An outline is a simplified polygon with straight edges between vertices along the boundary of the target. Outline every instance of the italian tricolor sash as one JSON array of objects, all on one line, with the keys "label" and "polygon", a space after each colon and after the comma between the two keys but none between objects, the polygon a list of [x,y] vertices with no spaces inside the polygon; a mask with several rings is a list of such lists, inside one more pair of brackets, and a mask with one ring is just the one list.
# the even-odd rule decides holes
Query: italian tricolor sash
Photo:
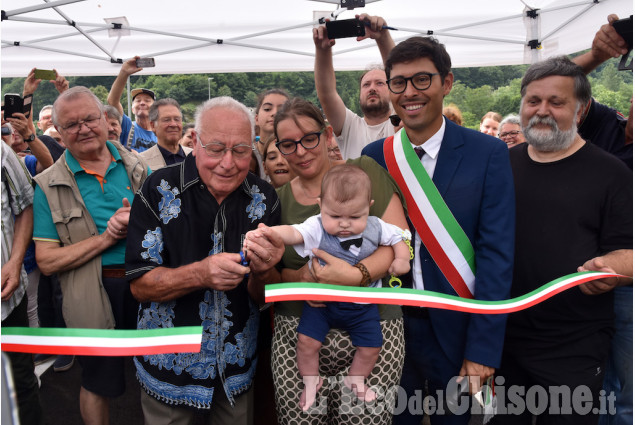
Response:
[{"label": "italian tricolor sash", "polygon": [[405,131],[401,129],[395,136],[387,138],[384,143],[384,155],[388,171],[396,181],[406,199],[409,217],[426,248],[446,278],[459,296],[465,298],[473,298],[475,281],[475,256],[473,248],[469,239],[447,206],[441,195],[416,154]]}]

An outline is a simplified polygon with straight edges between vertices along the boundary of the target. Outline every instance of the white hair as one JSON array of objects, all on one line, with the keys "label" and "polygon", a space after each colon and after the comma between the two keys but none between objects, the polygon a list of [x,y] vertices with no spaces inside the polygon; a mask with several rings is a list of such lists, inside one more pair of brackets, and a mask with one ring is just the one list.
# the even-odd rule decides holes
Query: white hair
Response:
[{"label": "white hair", "polygon": [[202,123],[202,117],[204,113],[212,109],[220,108],[233,110],[244,114],[245,118],[249,123],[251,131],[251,140],[255,140],[255,120],[251,111],[242,103],[228,96],[221,96],[209,100],[198,106],[195,113],[195,129],[197,133],[201,133]]}]

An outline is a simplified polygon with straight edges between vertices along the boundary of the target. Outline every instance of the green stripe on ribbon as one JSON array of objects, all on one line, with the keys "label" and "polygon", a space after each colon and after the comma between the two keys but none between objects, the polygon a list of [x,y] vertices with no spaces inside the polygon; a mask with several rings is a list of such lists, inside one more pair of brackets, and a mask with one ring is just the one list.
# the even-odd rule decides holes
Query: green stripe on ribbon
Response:
[{"label": "green stripe on ribbon", "polygon": [[202,326],[184,326],[182,327],[165,328],[141,330],[96,329],[76,328],[37,328],[15,327],[2,327],[2,335],[8,335],[34,336],[57,337],[76,337],[99,338],[144,338],[161,337],[183,335],[202,335]]},{"label": "green stripe on ribbon", "polygon": [[402,128],[401,133],[401,143],[407,161],[413,173],[419,182],[431,205],[450,236],[462,254],[473,273],[476,274],[475,261],[475,252],[469,239],[461,227],[445,202],[431,178],[428,174],[420,160],[412,148],[411,144],[406,132]]},{"label": "green stripe on ribbon", "polygon": [[[311,299],[309,295],[303,293],[304,290],[312,290],[323,293],[330,291],[348,292],[352,295],[359,294],[359,298],[370,297],[381,298],[381,294],[398,294],[401,300],[413,299],[418,300],[422,297],[428,297],[433,300],[439,300],[448,305],[470,305],[492,307],[492,310],[504,310],[508,308],[514,308],[509,311],[518,311],[529,307],[529,304],[535,302],[531,298],[541,293],[542,302],[563,290],[559,285],[566,280],[573,280],[568,286],[575,286],[595,278],[620,277],[626,277],[617,274],[587,271],[567,275],[549,282],[526,294],[508,300],[479,300],[462,298],[458,296],[423,290],[408,288],[371,288],[300,282],[265,285],[265,296],[279,297],[288,296],[293,296],[294,289],[298,295],[297,300]],[[386,298],[387,303],[394,304],[395,298]],[[333,301],[342,301],[341,297],[333,296]],[[355,302],[355,298],[351,297],[344,302]],[[293,290],[287,294],[278,294],[285,290]],[[447,308],[442,306],[435,306],[435,308]],[[489,315],[492,312],[484,312]]]}]

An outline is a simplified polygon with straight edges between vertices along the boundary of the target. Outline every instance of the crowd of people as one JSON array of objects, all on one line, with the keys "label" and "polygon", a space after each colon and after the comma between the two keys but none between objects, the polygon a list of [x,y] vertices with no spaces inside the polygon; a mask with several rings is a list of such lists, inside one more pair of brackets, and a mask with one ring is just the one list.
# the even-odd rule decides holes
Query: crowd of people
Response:
[{"label": "crowd of people", "polygon": [[[143,330],[201,325],[201,351],[134,356],[145,424],[191,424],[200,417],[213,424],[420,424],[425,414],[433,424],[467,424],[489,386],[497,389],[497,424],[563,424],[632,424],[632,108],[627,118],[593,99],[587,74],[608,59],[627,53],[626,44],[613,27],[615,15],[597,32],[590,51],[575,58],[555,57],[530,65],[522,80],[519,113],[505,116],[490,111],[481,118],[480,132],[463,127],[460,109],[443,103],[454,83],[450,54],[436,38],[416,36],[395,44],[384,18],[362,14],[367,37],[376,41],[384,66],[369,68],[360,78],[361,117],[346,107],[338,93],[327,27],[314,28],[316,90],[321,106],[291,95],[292,88],[272,88],[261,93],[254,111],[230,97],[215,97],[198,106],[193,123],[185,125],[179,102],[143,87],[131,90],[134,121],[124,113],[120,100],[128,78],[141,70],[133,58],[124,62],[104,105],[88,88],[70,85],[60,73],[52,82],[60,93],[53,105],[42,107],[37,122],[20,112],[2,119],[2,326]],[[264,304],[264,285],[285,282],[313,282],[354,287],[389,287],[398,275],[403,287],[482,301],[499,301],[522,296],[549,282],[577,271],[600,271],[623,276],[588,281],[518,313],[489,315],[422,307],[305,300]],[[109,401],[125,392],[124,357],[77,356],[82,369],[78,407],[85,424],[109,424]],[[44,424],[33,365],[51,356],[9,352],[21,424]],[[466,409],[456,409],[457,395],[449,390],[453,383],[466,386]],[[53,369],[60,373],[74,366],[75,356],[57,356]],[[34,94],[40,82],[31,70],[24,83],[24,95]],[[537,388],[545,392],[543,410],[535,408]]]}]

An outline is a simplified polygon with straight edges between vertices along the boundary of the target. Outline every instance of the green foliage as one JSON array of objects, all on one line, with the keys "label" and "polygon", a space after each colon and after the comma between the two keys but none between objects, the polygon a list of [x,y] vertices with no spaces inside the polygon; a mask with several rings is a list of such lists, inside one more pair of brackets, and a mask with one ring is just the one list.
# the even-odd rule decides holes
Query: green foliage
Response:
[{"label": "green foliage", "polygon": [[513,113],[518,113],[521,97],[520,92],[521,78],[517,78],[509,82],[509,85],[500,87],[494,92],[494,101],[492,106],[492,110],[497,111],[504,116]]},{"label": "green foliage", "polygon": [[199,104],[199,102],[187,102],[189,103],[181,104],[181,109],[183,116],[183,123],[185,124],[194,122],[194,116],[196,109]]},{"label": "green foliage", "polygon": [[105,104],[107,101],[109,90],[107,89],[102,85],[99,85],[95,87],[91,87],[90,90]]},{"label": "green foliage", "polygon": [[257,104],[257,99],[258,95],[253,91],[250,90],[245,93],[245,97],[242,101],[246,106],[255,108]]},{"label": "green foliage", "polygon": [[470,88],[477,88],[484,85],[488,85],[494,88],[507,85],[510,80],[522,77],[527,68],[527,65],[514,65],[510,66],[488,67],[461,68],[452,70],[455,77],[455,81],[461,81]]},{"label": "green foliage", "polygon": [[218,89],[217,96],[232,96],[232,90],[227,85],[223,85]]},{"label": "green foliage", "polygon": [[[254,72],[248,73],[200,74],[193,75],[181,74],[169,75],[131,76],[131,88],[145,87],[154,90],[159,98],[172,97],[181,104],[186,121],[192,121],[196,106],[211,97],[226,95],[236,98],[249,107],[255,108],[258,94],[272,88],[282,88],[287,90],[291,96],[299,96],[319,105],[312,72]],[[454,103],[461,109],[466,127],[478,128],[482,115],[491,109],[503,115],[518,113],[520,102],[520,81],[528,65],[512,66],[465,68],[453,70],[455,78],[453,89],[445,100],[445,104]],[[618,58],[606,62],[589,75],[594,97],[599,101],[626,114],[629,110],[632,93],[632,72],[617,72]],[[346,106],[361,116],[359,104],[359,81],[362,71],[337,72],[337,90]],[[111,77],[68,77],[71,86],[82,85],[90,88],[102,101],[106,101],[108,92],[115,78]],[[42,81],[34,97],[35,116],[43,106],[53,103],[58,94],[53,84]],[[2,93],[22,93],[24,78],[2,78]],[[125,92],[121,100],[124,110],[128,110]]]},{"label": "green foliage", "polygon": [[2,95],[4,96],[5,93],[15,93],[22,94],[25,78],[2,78]]}]

